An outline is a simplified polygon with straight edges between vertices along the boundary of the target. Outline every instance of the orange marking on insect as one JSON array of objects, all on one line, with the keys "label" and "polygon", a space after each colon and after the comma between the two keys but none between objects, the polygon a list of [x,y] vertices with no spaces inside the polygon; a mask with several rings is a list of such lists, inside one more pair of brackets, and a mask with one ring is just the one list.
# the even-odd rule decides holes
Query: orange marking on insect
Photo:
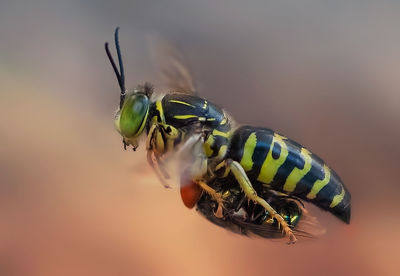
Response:
[{"label": "orange marking on insect", "polygon": [[202,194],[202,190],[201,187],[194,182],[190,180],[189,183],[181,183],[180,192],[182,200],[185,206],[189,208],[190,209],[194,207],[200,198]]}]

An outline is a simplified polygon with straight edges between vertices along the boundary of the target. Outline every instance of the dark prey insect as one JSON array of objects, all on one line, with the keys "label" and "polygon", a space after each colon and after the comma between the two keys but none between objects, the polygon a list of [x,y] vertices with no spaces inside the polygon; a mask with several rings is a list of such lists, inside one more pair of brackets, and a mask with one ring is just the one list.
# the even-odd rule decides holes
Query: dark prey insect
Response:
[{"label": "dark prey insect", "polygon": [[[331,213],[346,223],[350,222],[350,194],[336,173],[330,168],[316,155],[304,147],[280,134],[266,128],[236,125],[232,119],[219,107],[205,99],[196,95],[192,79],[178,58],[166,71],[165,75],[177,78],[176,90],[164,95],[154,96],[152,87],[148,84],[138,87],[131,92],[126,92],[124,73],[117,28],[115,32],[115,42],[119,66],[119,71],[106,44],[105,48],[120,86],[120,106],[115,118],[115,126],[123,138],[124,147],[131,146],[136,150],[140,135],[146,135],[147,160],[166,187],[171,176],[167,168],[168,159],[172,156],[184,153],[188,156],[181,166],[181,193],[184,204],[191,208],[197,205],[200,212],[215,223],[227,228],[239,226],[240,231],[248,230],[254,232],[259,230],[251,226],[267,224],[278,226],[289,239],[289,243],[295,243],[296,237],[293,228],[301,217],[301,210],[293,204],[293,198],[307,201]],[[229,203],[235,191],[242,193],[245,203],[242,208],[244,215],[238,223],[233,212],[237,207]],[[210,216],[213,202],[219,205],[214,214]],[[236,222],[223,225],[224,220],[232,220]],[[258,215],[258,219],[246,220],[250,218]]]}]

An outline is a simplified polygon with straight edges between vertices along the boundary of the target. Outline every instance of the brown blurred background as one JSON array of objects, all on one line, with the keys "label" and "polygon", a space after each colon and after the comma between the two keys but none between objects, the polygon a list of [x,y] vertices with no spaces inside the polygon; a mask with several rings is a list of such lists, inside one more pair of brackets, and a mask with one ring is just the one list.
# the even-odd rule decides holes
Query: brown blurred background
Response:
[{"label": "brown blurred background", "polygon": [[[211,1],[98,1],[2,0],[0,6],[0,275],[337,275],[395,275],[398,271],[399,222],[400,93],[400,3],[396,1]],[[113,127],[113,113],[118,103],[118,85],[103,49],[105,40],[112,42],[115,26],[121,26],[121,38],[128,88],[148,80],[160,87],[157,69],[151,62],[147,38],[152,35],[165,37],[182,49],[195,75],[201,95],[225,108],[240,122],[272,128],[312,149],[340,174],[352,194],[352,220],[350,225],[345,225],[330,215],[314,208],[310,209],[328,230],[321,239],[289,246],[284,243],[238,236],[216,227],[182,204],[177,190],[164,190],[147,166],[143,146],[135,153],[122,150],[121,140]]]}]

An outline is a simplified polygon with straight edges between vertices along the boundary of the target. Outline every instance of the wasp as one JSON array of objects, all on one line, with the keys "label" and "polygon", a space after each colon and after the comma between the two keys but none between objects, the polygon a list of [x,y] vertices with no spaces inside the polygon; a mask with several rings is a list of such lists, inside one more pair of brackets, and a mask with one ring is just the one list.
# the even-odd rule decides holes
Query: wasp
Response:
[{"label": "wasp", "polygon": [[[131,145],[134,150],[139,146],[139,137],[146,136],[147,160],[166,187],[170,187],[166,179],[171,177],[166,167],[169,157],[184,152],[188,153],[189,158],[182,164],[181,185],[181,196],[185,205],[190,208],[197,206],[198,210],[213,222],[223,227],[244,231],[257,232],[260,224],[266,229],[280,228],[291,244],[298,240],[293,229],[302,216],[301,208],[293,202],[293,198],[310,202],[322,209],[328,211],[346,223],[350,223],[351,203],[351,195],[337,174],[319,157],[301,145],[279,133],[267,128],[237,125],[225,111],[213,103],[197,95],[191,81],[187,81],[186,90],[155,96],[151,85],[145,84],[128,93],[125,87],[125,78],[117,27],[114,37],[119,66],[119,70],[106,43],[105,49],[120,86],[120,105],[115,117],[115,127],[122,137],[124,148]],[[268,238],[272,235],[260,235]]]}]

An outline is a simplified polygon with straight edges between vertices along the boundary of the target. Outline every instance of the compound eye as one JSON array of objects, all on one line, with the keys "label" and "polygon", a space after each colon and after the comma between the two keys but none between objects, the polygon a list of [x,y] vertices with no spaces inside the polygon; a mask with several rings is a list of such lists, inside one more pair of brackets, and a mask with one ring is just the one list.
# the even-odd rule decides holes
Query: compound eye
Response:
[{"label": "compound eye", "polygon": [[166,126],[168,127],[165,129],[167,134],[170,134],[172,130],[170,126]]},{"label": "compound eye", "polygon": [[120,114],[119,123],[120,131],[123,136],[128,138],[138,136],[143,131],[146,121],[149,109],[149,100],[147,96],[143,94],[133,94],[126,99],[122,107]]}]

